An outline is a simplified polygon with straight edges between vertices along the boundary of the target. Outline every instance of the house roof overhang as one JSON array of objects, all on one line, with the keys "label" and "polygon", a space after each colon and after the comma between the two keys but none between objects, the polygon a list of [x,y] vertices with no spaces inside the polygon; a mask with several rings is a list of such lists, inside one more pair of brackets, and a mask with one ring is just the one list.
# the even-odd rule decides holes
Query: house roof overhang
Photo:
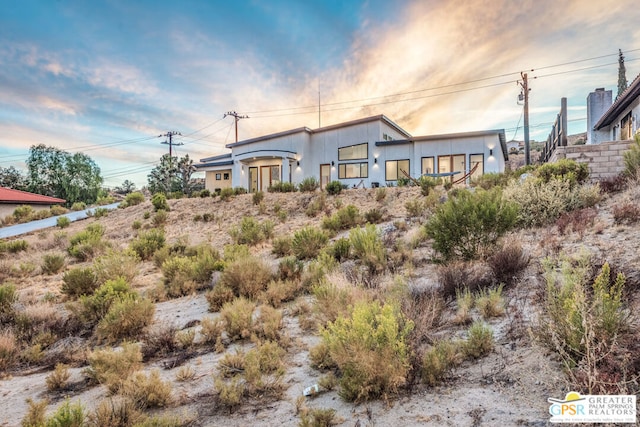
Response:
[{"label": "house roof overhang", "polygon": [[0,203],[9,204],[17,204],[21,203],[26,204],[44,204],[42,205],[58,204],[65,203],[64,199],[57,198],[28,192],[12,189],[4,187],[0,187]]},{"label": "house roof overhang", "polygon": [[233,160],[227,160],[229,161],[225,161],[209,162],[205,163],[195,164],[196,169],[201,169],[218,167],[231,166],[235,163]]},{"label": "house roof overhang", "polygon": [[614,120],[628,108],[633,101],[640,97],[640,73],[630,85],[602,116],[594,126],[594,130],[599,130],[607,126],[611,125]]},{"label": "house roof overhang", "polygon": [[218,161],[222,161],[226,159],[231,159],[233,154],[229,153],[225,153],[225,154],[218,155],[210,157],[200,159],[200,162],[206,163],[209,162]]},{"label": "house roof overhang", "polygon": [[379,141],[374,144],[377,146],[392,146],[406,144],[412,144],[416,142],[423,142],[444,140],[459,139],[497,135],[499,139],[501,147],[505,160],[508,160],[508,153],[504,129],[498,129],[492,130],[467,132],[444,134],[424,136],[420,136],[402,140]]}]

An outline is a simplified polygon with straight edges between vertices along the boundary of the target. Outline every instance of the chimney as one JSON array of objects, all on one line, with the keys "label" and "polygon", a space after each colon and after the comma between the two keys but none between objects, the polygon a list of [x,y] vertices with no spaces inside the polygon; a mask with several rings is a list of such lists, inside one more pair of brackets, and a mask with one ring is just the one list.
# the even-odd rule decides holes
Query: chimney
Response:
[{"label": "chimney", "polygon": [[612,91],[601,88],[596,88],[595,91],[590,93],[587,98],[587,139],[586,144],[598,144],[609,139],[609,131],[597,131],[593,128],[603,115],[612,105]]}]

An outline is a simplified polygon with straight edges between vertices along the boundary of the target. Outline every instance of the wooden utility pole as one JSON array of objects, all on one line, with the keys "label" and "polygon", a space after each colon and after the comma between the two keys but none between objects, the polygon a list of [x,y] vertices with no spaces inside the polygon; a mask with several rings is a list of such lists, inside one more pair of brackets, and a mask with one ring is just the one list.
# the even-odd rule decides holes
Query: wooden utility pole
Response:
[{"label": "wooden utility pole", "polygon": [[184,145],[183,143],[177,143],[173,142],[172,137],[177,135],[181,135],[181,133],[176,131],[170,131],[165,134],[159,136],[163,136],[167,138],[168,139],[161,143],[164,144],[168,144],[169,146],[169,150],[170,160],[172,157],[172,146],[175,145],[177,146]]},{"label": "wooden utility pole", "polygon": [[245,119],[250,117],[246,115],[240,115],[235,111],[230,111],[226,113],[225,113],[223,117],[224,119],[228,116],[230,116],[234,117],[235,121],[235,142],[238,142],[238,121],[241,119]]},{"label": "wooden utility pole", "polygon": [[522,89],[521,96],[524,101],[524,132],[525,154],[525,165],[531,165],[530,152],[529,129],[529,95],[528,78],[527,73],[521,73],[522,78],[522,82],[519,83]]}]

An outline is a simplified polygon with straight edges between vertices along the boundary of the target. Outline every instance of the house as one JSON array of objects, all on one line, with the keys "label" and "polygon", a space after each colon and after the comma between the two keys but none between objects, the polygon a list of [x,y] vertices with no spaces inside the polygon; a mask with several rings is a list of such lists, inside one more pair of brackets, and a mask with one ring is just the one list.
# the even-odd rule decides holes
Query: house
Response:
[{"label": "house", "polygon": [[0,187],[0,217],[4,217],[12,214],[17,207],[24,205],[29,205],[35,210],[41,210],[50,209],[52,205],[57,205],[65,203],[65,200],[57,198],[12,189],[4,187]]},{"label": "house", "polygon": [[598,144],[602,142],[632,140],[636,133],[640,132],[640,126],[638,122],[640,115],[640,75],[638,75],[626,90],[612,103],[612,91],[599,88],[587,96],[587,144]]},{"label": "house", "polygon": [[448,175],[448,179],[455,180],[472,171],[476,175],[491,172],[503,172],[508,156],[504,130],[495,130],[414,137],[384,115],[379,115],[314,129],[303,127],[228,144],[229,153],[201,159],[201,163],[195,165],[198,171],[205,171],[205,188],[211,191],[232,187],[243,187],[251,192],[267,190],[271,185],[281,181],[297,183],[308,177],[316,177],[323,188],[331,180],[338,180],[346,185],[367,187],[395,184],[407,171],[412,177],[437,173]]}]

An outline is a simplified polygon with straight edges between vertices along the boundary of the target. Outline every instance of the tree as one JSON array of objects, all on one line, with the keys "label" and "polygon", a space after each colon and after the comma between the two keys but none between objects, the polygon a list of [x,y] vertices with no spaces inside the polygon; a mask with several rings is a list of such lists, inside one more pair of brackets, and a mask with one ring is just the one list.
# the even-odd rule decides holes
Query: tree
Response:
[{"label": "tree", "polygon": [[121,186],[116,187],[115,190],[117,193],[124,194],[128,194],[136,190],[136,184],[132,182],[127,179],[123,182]]},{"label": "tree", "polygon": [[178,161],[176,157],[169,156],[169,154],[165,154],[160,159],[160,163],[148,174],[148,185],[149,191],[153,194],[161,192],[166,194],[172,192],[181,190],[181,183],[177,171],[177,167]]},{"label": "tree", "polygon": [[618,91],[616,101],[627,88],[626,70],[624,62],[624,56],[620,48],[619,51],[619,59],[618,82]]},{"label": "tree", "polygon": [[184,158],[179,159],[177,167],[178,173],[180,175],[181,185],[181,191],[185,194],[190,195],[192,190],[191,179],[192,174],[197,170],[193,164],[193,160],[189,158],[188,154],[183,157]]},{"label": "tree", "polygon": [[20,190],[27,190],[27,181],[25,177],[20,170],[16,169],[14,166],[10,166],[6,168],[0,167],[0,186],[13,189]]},{"label": "tree", "polygon": [[36,193],[65,199],[68,205],[78,202],[90,204],[96,202],[103,180],[100,169],[90,157],[82,153],[72,154],[54,147],[49,147],[41,144],[30,148],[30,153],[26,162],[28,170],[27,174],[29,191]]}]

